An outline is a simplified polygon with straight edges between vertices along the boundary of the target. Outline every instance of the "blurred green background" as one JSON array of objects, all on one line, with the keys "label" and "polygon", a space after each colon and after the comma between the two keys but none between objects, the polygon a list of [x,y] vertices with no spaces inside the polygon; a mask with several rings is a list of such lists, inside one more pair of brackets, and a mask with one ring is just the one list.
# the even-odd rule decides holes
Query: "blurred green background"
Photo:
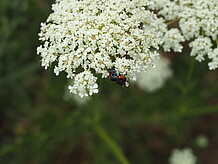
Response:
[{"label": "blurred green background", "polygon": [[[124,154],[131,164],[167,164],[172,149],[176,148],[191,147],[198,159],[198,163],[205,164],[214,164],[218,163],[218,83],[218,71],[208,71],[207,62],[198,63],[189,56],[189,50],[186,45],[183,54],[164,54],[171,60],[174,75],[163,88],[152,94],[139,90],[134,84],[127,88],[123,88],[113,83],[109,79],[99,80],[100,88],[100,93],[93,96],[90,101],[82,105],[77,105],[73,98],[71,102],[63,100],[68,81],[63,73],[56,78],[52,68],[45,71],[40,65],[40,58],[36,53],[36,49],[41,43],[37,40],[41,22],[45,21],[51,11],[51,5],[55,0],[0,0],[0,164],[119,164]],[[209,145],[205,148],[199,148],[196,143],[196,137],[203,134],[209,139]]]}]

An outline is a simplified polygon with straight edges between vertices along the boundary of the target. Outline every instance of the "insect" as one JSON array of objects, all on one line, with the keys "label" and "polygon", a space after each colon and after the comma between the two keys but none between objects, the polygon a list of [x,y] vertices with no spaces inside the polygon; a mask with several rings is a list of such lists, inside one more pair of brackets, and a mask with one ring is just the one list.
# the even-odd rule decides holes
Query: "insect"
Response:
[{"label": "insect", "polygon": [[110,80],[113,81],[114,81],[121,86],[125,86],[124,85],[126,81],[126,80],[125,76],[120,76],[122,75],[117,74],[115,70],[111,70],[109,71],[110,75]]}]

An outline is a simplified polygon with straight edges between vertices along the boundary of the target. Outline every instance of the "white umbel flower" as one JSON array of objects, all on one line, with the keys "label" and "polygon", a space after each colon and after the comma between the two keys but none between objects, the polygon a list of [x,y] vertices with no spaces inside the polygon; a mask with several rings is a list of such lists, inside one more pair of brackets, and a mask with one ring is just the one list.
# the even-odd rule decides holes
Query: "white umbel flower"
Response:
[{"label": "white umbel flower", "polygon": [[155,61],[155,67],[150,69],[147,73],[140,73],[137,75],[137,79],[136,83],[140,89],[144,90],[148,92],[154,92],[161,88],[163,86],[167,79],[168,79],[173,75],[172,70],[170,67],[170,62],[167,58],[161,57]]},{"label": "white umbel flower", "polygon": [[186,148],[182,150],[176,149],[173,150],[171,155],[169,159],[169,163],[172,164],[196,164],[197,160],[196,156],[193,154],[192,149],[188,148]]},{"label": "white umbel flower", "polygon": [[177,18],[178,16],[178,12],[179,14],[180,7],[177,2],[177,0],[172,1],[170,0],[151,0],[149,1],[153,2],[149,7],[149,8],[159,10],[159,11],[158,15],[159,14],[164,16],[165,20],[172,20]]},{"label": "white umbel flower", "polygon": [[51,64],[55,62],[55,67],[54,71],[56,75],[63,71],[67,73],[67,78],[74,78],[74,85],[69,87],[71,92],[78,94],[82,97],[91,95],[98,92],[98,86],[96,82],[97,78],[94,74],[101,74],[103,79],[109,76],[108,70],[113,69],[118,73],[124,75],[128,79],[135,79],[135,72],[146,71],[148,66],[153,64],[154,59],[159,55],[155,52],[153,52],[149,49],[154,48],[158,49],[158,45],[160,44],[162,35],[155,23],[157,19],[155,15],[145,8],[149,5],[148,0],[140,1],[142,0],[56,0],[56,4],[52,5],[53,12],[48,18],[46,22],[41,24],[41,31],[39,35],[44,44],[38,47],[37,52],[42,58],[42,65],[47,69]]},{"label": "white umbel flower", "polygon": [[182,47],[181,42],[184,42],[185,40],[183,36],[177,28],[173,28],[169,30],[168,30],[165,34],[163,38],[164,42],[163,46],[164,50],[164,51],[168,52],[172,50],[171,49],[175,52],[182,52],[183,45]]},{"label": "white umbel flower", "polygon": [[179,24],[182,31],[186,39],[190,39],[194,37],[198,37],[204,33],[204,35],[212,37],[213,40],[216,40],[218,33],[218,25],[217,27],[218,21],[218,13],[217,15],[218,7],[218,1],[216,0],[211,0],[207,1],[203,0],[179,0],[180,7],[180,11],[178,15],[180,19]]},{"label": "white umbel flower", "polygon": [[[79,95],[75,94],[69,92],[68,88],[67,87],[63,96],[64,100],[70,103],[74,103],[78,105],[78,106],[82,106],[87,104],[91,99],[91,97],[85,96],[87,97],[82,97],[82,99]],[[74,82],[71,80],[69,80],[69,84],[72,84],[72,86]]]},{"label": "white umbel flower", "polygon": [[[176,44],[185,40],[189,41],[194,40],[190,45],[191,51],[191,56],[196,56],[196,60],[201,61],[207,57],[213,61],[208,64],[210,70],[216,69],[218,64],[217,57],[218,36],[218,0],[162,0],[164,1],[156,0],[149,0],[154,3],[150,7],[151,9],[158,10],[157,14],[161,16],[166,20],[167,24],[171,24],[169,20],[177,20],[179,25],[178,30],[181,30],[182,36],[177,34],[178,38],[174,38],[174,42],[177,47],[171,49],[181,52],[181,45]],[[173,45],[172,40],[170,41],[173,35],[172,29],[170,29],[165,31],[165,35],[163,39],[163,47],[165,51],[169,51],[170,48],[169,45]],[[196,46],[200,46],[199,48]],[[205,44],[205,46],[202,45]]]},{"label": "white umbel flower", "polygon": [[213,50],[211,49],[212,45],[211,40],[207,37],[200,37],[196,39],[189,44],[189,45],[192,49],[191,50],[191,54],[189,55],[194,56],[196,56],[196,60],[198,60],[200,62],[206,59],[204,57]]},{"label": "white umbel flower", "polygon": [[98,84],[96,83],[97,77],[96,77],[89,71],[85,71],[80,73],[75,76],[74,84],[71,86],[70,84],[68,88],[70,91],[70,93],[78,94],[82,99],[84,96],[88,96],[93,94],[94,93],[98,93]]}]

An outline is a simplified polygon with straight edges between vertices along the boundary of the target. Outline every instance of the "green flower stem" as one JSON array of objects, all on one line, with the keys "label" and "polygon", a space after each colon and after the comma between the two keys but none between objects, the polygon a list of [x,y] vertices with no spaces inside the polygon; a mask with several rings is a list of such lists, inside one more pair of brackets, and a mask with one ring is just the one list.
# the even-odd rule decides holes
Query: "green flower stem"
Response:
[{"label": "green flower stem", "polygon": [[217,112],[218,112],[218,105],[214,105],[212,106],[208,106],[195,108],[190,110],[187,110],[183,112],[181,112],[182,117],[191,117],[203,115],[212,113]]},{"label": "green flower stem", "polygon": [[179,21],[180,18],[177,18],[173,20],[165,23],[168,25],[173,24],[174,23],[178,21]]},{"label": "green flower stem", "polygon": [[191,78],[194,72],[195,66],[196,61],[195,63],[196,60],[193,58],[192,58],[189,68],[188,73],[186,78],[187,86],[191,80]]},{"label": "green flower stem", "polygon": [[119,160],[121,164],[129,164],[128,160],[126,158],[120,148],[117,144],[107,133],[101,126],[95,123],[94,124],[94,128],[96,132],[99,136],[110,148]]},{"label": "green flower stem", "polygon": [[[174,119],[184,119],[188,118],[188,119],[201,116],[218,112],[218,105],[213,105],[211,106],[202,106],[190,108],[191,107],[183,107],[179,109],[181,110],[174,112],[167,112],[166,114],[154,115],[148,115],[144,116],[142,115],[134,119],[128,119],[128,117],[125,121],[127,127],[129,125],[133,126],[144,124],[162,124],[165,122],[167,122],[173,118]],[[165,110],[163,109],[158,109],[161,110]]]},{"label": "green flower stem", "polygon": [[179,101],[183,104],[183,102],[185,98],[188,93],[192,88],[193,86],[193,81],[192,83],[191,78],[193,75],[194,71],[196,62],[194,58],[193,57],[189,65],[188,71],[185,78],[183,85],[181,87],[181,93]]},{"label": "green flower stem", "polygon": [[182,119],[189,118],[198,117],[204,115],[210,114],[213,113],[218,112],[218,105],[215,105],[211,106],[206,106],[190,108],[185,107],[181,107],[179,111],[177,113],[173,113],[173,112],[160,116],[157,118],[149,118],[147,121],[146,119],[146,123],[163,123],[163,121],[166,121],[172,118],[178,118]]},{"label": "green flower stem", "polygon": [[205,31],[203,30],[201,30],[201,35],[204,36],[205,35]]}]

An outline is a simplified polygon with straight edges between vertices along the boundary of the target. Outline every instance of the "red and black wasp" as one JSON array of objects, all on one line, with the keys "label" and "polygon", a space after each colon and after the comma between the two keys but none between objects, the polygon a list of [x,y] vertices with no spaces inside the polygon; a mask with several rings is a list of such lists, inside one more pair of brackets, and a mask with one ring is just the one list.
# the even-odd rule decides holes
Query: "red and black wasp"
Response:
[{"label": "red and black wasp", "polygon": [[126,81],[126,80],[125,76],[123,76],[119,74],[117,74],[115,70],[111,70],[109,71],[110,75],[110,80],[113,81],[114,81],[121,86],[124,86]]}]

